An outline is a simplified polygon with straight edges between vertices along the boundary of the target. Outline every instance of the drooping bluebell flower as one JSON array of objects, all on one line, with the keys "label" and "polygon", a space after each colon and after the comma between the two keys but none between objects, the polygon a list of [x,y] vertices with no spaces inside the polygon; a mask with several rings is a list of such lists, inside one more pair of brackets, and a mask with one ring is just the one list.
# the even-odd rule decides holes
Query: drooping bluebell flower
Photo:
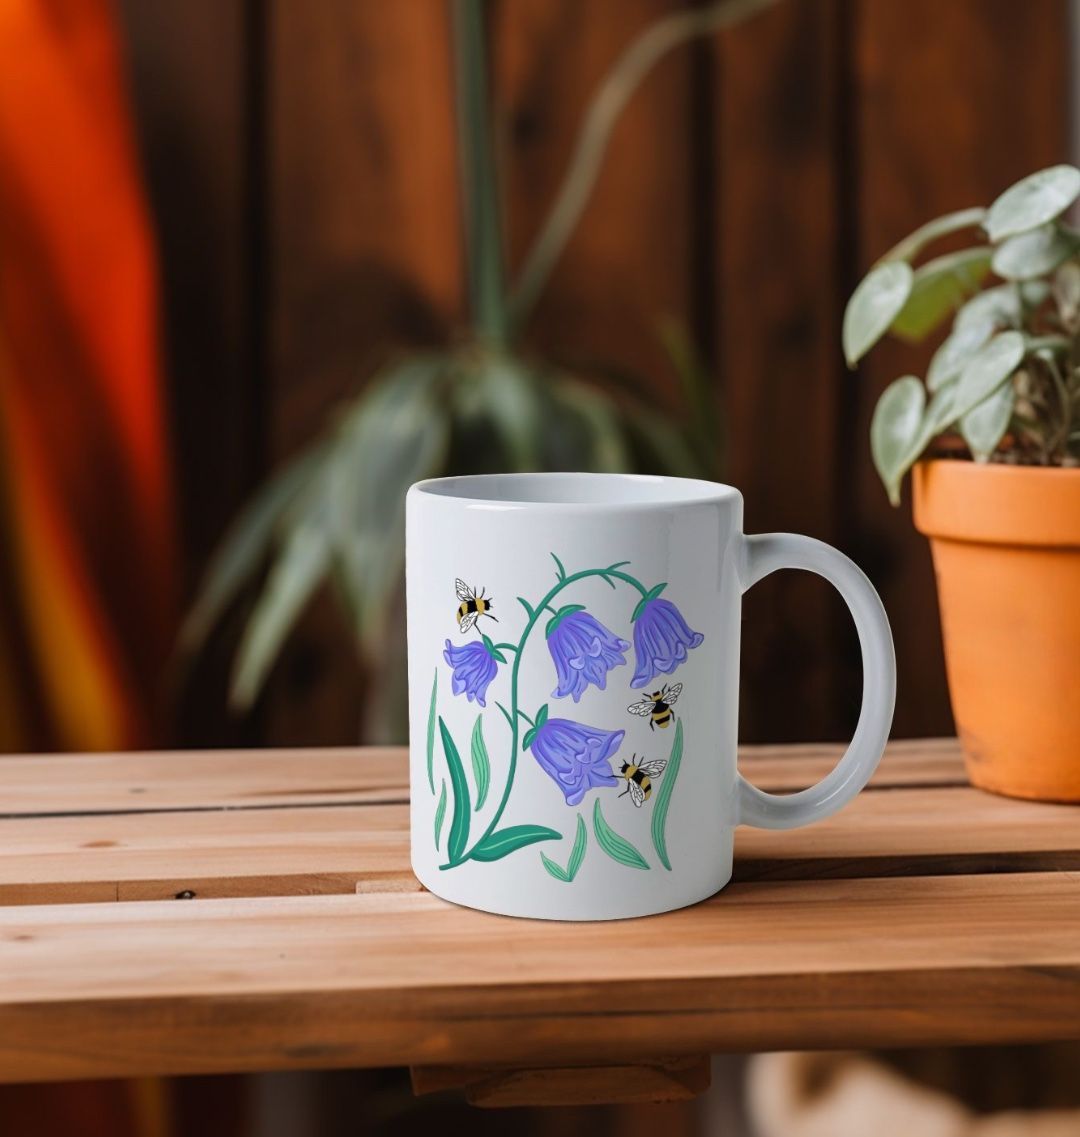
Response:
[{"label": "drooping bluebell flower", "polygon": [[590,682],[602,690],[606,687],[607,673],[615,667],[625,665],[625,652],[629,650],[630,644],[613,633],[579,605],[571,605],[561,610],[548,624],[547,642],[556,670],[558,683],[552,697],[563,698],[570,695],[577,703]]},{"label": "drooping bluebell flower", "polygon": [[661,673],[670,674],[687,658],[688,650],[699,646],[703,642],[704,636],[690,628],[676,606],[668,600],[653,597],[645,600],[636,614],[633,634],[635,654],[635,671],[630,685],[634,688],[642,688]]},{"label": "drooping bluebell flower", "polygon": [[455,645],[447,638],[443,656],[453,670],[451,685],[454,695],[465,693],[469,702],[474,700],[482,707],[486,707],[485,697],[488,686],[497,674],[499,655],[486,639],[472,640],[461,645]]},{"label": "drooping bluebell flower", "polygon": [[618,781],[610,769],[609,760],[617,751],[625,735],[623,730],[607,731],[563,719],[547,719],[527,736],[527,744],[536,760],[564,794],[566,803],[571,806],[579,804],[590,789],[602,786],[616,786]]}]

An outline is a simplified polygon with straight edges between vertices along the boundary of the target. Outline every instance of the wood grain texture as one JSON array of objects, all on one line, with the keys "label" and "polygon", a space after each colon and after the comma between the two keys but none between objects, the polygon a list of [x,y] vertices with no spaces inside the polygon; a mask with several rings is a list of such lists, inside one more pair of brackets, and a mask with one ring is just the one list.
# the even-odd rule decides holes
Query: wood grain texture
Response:
[{"label": "wood grain texture", "polygon": [[509,920],[451,906],[426,893],[8,909],[0,914],[0,1078],[17,1081],[148,1073],[413,1064],[543,1065],[635,1060],[643,1053],[691,1054],[721,1050],[1023,1041],[1072,1037],[1080,1020],[1080,877],[1056,874],[740,884],[702,905],[646,920],[584,925]]},{"label": "wood grain texture", "polygon": [[[285,806],[405,802],[408,791],[408,755],[405,747],[296,748],[101,754],[19,755],[0,756],[0,819],[21,816],[281,807]],[[831,743],[788,747],[741,747],[739,768],[751,780],[767,790],[800,789],[823,777],[836,763],[844,748]],[[954,739],[892,741],[872,781],[876,786],[965,784],[960,750]]]},{"label": "wood grain texture", "polygon": [[653,1103],[690,1100],[708,1090],[711,1082],[711,1063],[708,1054],[673,1059],[605,1066],[596,1065],[507,1069],[470,1067],[412,1067],[411,1077],[414,1093],[419,1095],[460,1089],[470,1104],[485,1108]]}]

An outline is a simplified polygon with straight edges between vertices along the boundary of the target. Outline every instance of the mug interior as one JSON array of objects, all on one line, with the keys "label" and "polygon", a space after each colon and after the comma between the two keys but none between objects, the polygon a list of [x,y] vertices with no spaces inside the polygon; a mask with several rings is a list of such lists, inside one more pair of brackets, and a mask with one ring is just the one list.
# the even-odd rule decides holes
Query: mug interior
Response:
[{"label": "mug interior", "polygon": [[715,501],[738,496],[737,491],[729,486],[704,480],[650,475],[596,473],[507,473],[503,474],[467,475],[425,480],[412,487],[415,492],[462,501],[497,505],[618,506],[680,504],[694,502]]}]

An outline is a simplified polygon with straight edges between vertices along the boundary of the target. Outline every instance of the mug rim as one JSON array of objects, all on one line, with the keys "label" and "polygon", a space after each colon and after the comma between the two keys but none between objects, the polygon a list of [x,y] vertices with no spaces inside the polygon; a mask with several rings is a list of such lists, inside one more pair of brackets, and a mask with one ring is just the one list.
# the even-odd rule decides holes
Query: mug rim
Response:
[{"label": "mug rim", "polygon": [[[426,479],[413,484],[407,494],[454,503],[465,508],[593,511],[638,510],[716,503],[741,500],[741,492],[729,485],[708,480],[661,475],[585,472],[508,472],[451,476]],[[525,486],[531,486],[543,496],[524,496]],[[552,487],[545,492],[540,488],[545,484],[560,487],[560,497]],[[574,486],[590,487],[591,496],[582,490],[575,493]],[[610,497],[598,496],[610,490]]]}]

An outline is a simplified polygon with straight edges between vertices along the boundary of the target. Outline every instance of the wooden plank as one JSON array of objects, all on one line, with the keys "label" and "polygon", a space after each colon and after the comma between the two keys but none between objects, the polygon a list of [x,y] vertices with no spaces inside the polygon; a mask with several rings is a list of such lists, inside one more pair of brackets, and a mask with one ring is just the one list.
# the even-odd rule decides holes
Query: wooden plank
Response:
[{"label": "wooden plank", "polygon": [[510,920],[450,906],[427,894],[208,901],[202,904],[80,905],[0,911],[0,1078],[10,1081],[255,1069],[448,1064],[552,1065],[636,1059],[643,1053],[691,1054],[722,1050],[1012,1042],[1075,1038],[1080,1020],[1080,876],[1060,873],[741,885],[702,905],[647,920],[588,925]]},{"label": "wooden plank", "polygon": [[[853,151],[858,163],[851,176],[854,199],[856,272],[862,273],[891,245],[926,220],[954,209],[991,202],[1008,185],[1028,172],[1067,159],[1069,4],[1062,0],[1017,5],[1009,0],[906,0],[858,0],[853,15]],[[911,525],[909,505],[892,510],[869,459],[869,420],[877,397],[887,383],[904,373],[924,374],[934,340],[919,349],[888,341],[875,349],[848,383],[845,404],[852,409],[838,443],[845,462],[838,490],[845,498],[847,544],[877,585],[894,620],[899,682],[895,730],[904,735],[943,733],[951,727],[932,567],[927,544]],[[1005,74],[1025,76],[1020,83],[1002,82]]]},{"label": "wooden plank", "polygon": [[[141,900],[414,890],[417,886],[409,865],[407,807],[389,805],[47,818],[11,820],[0,825],[0,904],[74,903],[106,899]],[[737,881],[897,876],[1080,869],[1080,814],[1072,807],[1007,800],[966,787],[897,789],[863,794],[837,816],[802,830],[780,832],[740,828],[736,835],[735,877]]]},{"label": "wooden plank", "polygon": [[[839,7],[835,0],[819,0],[811,4],[781,4],[715,40],[714,149],[717,188],[714,319],[719,332],[717,358],[726,398],[729,459],[725,475],[746,494],[746,531],[796,531],[836,543],[839,536],[836,494],[841,367],[834,330],[839,323],[840,181],[838,158],[842,64]],[[756,585],[744,598],[740,734],[753,742],[833,738],[851,732],[849,702],[840,702],[837,661],[848,643],[840,638],[850,618],[827,584],[807,574],[784,574]]]},{"label": "wooden plank", "polygon": [[[400,747],[192,751],[104,754],[0,756],[0,817],[154,811],[262,808],[309,805],[405,802],[408,793],[407,749]],[[964,777],[958,744],[952,739],[893,741],[872,782],[873,786],[962,784]],[[844,749],[837,745],[816,745],[793,747],[745,747],[740,752],[741,769],[754,783],[771,790],[799,789],[814,782],[831,769]]]},{"label": "wooden plank", "polygon": [[412,1067],[411,1074],[413,1091],[418,1095],[455,1090],[461,1090],[469,1104],[486,1108],[566,1106],[570,1105],[637,1104],[691,1100],[708,1090],[711,1082],[711,1060],[707,1054],[680,1058],[602,1066],[598,1065],[504,1069],[493,1067]]}]

